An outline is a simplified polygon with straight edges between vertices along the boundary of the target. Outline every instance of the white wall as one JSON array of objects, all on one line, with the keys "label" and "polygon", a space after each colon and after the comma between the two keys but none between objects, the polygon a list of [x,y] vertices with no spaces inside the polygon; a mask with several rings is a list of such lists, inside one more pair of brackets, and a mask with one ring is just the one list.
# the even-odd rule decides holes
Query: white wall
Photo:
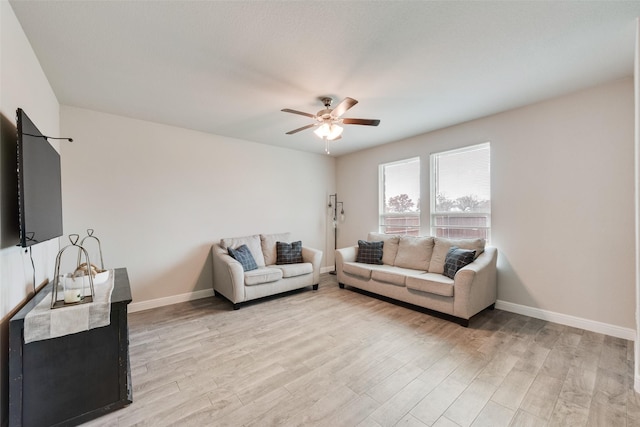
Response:
[{"label": "white wall", "polygon": [[[43,133],[57,135],[59,131],[59,106],[56,98],[24,33],[9,3],[5,0],[0,0],[0,99],[1,129],[0,154],[0,317],[0,423],[4,423],[8,418],[8,324],[11,317],[32,292],[34,271],[28,253],[15,246],[19,243],[18,236],[16,157],[16,109],[21,106]],[[58,249],[57,239],[34,246],[32,252],[35,268],[35,281],[38,285],[46,278],[52,279],[55,259]]]},{"label": "white wall", "polygon": [[[500,249],[499,299],[635,330],[633,97],[633,81],[628,79],[369,150],[335,159],[69,107],[61,108],[7,0],[0,0],[0,112],[2,116],[0,240],[0,317],[1,321],[0,378],[0,422],[7,420],[7,329],[9,317],[29,296],[33,283],[30,256],[17,247],[15,198],[10,135],[15,133],[15,109],[22,106],[43,132],[74,137],[75,143],[55,147],[62,150],[64,230],[68,233],[94,228],[102,241],[106,267],[128,267],[136,303],[211,289],[210,245],[222,237],[289,230],[305,244],[325,250],[324,266],[333,265],[333,240],[326,213],[327,196],[336,189],[348,215],[340,226],[338,247],[352,244],[377,227],[377,164],[419,155],[423,161],[423,200],[428,200],[428,156],[432,152],[488,141],[492,143],[493,197],[493,244]],[[33,247],[36,283],[52,277],[58,241]]]},{"label": "white wall", "polygon": [[64,228],[70,233],[84,234],[87,228],[93,228],[101,241],[106,268],[127,267],[131,281],[135,309],[143,302],[201,291],[212,291],[210,246],[224,237],[290,231],[295,239],[301,239],[305,245],[327,251],[327,222],[326,207],[328,194],[335,192],[335,159],[324,155],[312,154],[234,139],[82,109],[63,106],[61,110],[61,126],[64,133],[74,138],[74,143],[63,145],[63,198],[65,211]]},{"label": "white wall", "polygon": [[[422,201],[429,201],[429,153],[490,141],[492,153],[492,245],[499,249],[498,299],[504,302],[602,323],[630,331],[635,330],[634,167],[634,79],[628,78],[558,98],[339,158],[337,164],[338,191],[349,213],[338,240],[339,246],[352,245],[378,227],[378,164],[419,155],[422,161]],[[428,212],[423,212],[423,233],[428,234]]]}]

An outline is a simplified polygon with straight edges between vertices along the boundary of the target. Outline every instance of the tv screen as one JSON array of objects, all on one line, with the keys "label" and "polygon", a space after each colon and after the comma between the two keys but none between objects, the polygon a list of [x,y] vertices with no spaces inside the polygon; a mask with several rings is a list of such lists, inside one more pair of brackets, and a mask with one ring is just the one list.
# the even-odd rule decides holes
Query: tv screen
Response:
[{"label": "tv screen", "polygon": [[20,243],[23,248],[58,237],[63,234],[62,225],[61,170],[60,156],[44,135],[38,129],[23,110],[19,108],[17,112],[17,121],[18,143],[17,151],[18,161],[18,182],[20,233]]}]

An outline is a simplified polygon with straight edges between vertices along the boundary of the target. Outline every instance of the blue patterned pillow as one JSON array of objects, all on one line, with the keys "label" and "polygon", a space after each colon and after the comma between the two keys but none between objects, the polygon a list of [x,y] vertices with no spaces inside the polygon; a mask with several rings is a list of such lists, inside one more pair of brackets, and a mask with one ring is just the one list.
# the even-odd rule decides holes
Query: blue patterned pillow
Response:
[{"label": "blue patterned pillow", "polygon": [[302,245],[301,241],[289,243],[277,241],[276,244],[276,265],[290,264],[303,263],[302,252]]},{"label": "blue patterned pillow", "polygon": [[361,240],[358,240],[358,246],[359,246],[357,255],[356,262],[371,264],[376,264],[380,265],[384,263],[382,262],[383,250],[383,241],[370,242]]},{"label": "blue patterned pillow", "polygon": [[249,271],[257,269],[258,267],[249,249],[246,244],[244,244],[235,249],[229,247],[227,248],[229,255],[241,263],[244,271]]},{"label": "blue patterned pillow", "polygon": [[475,255],[475,250],[469,250],[461,249],[453,245],[449,250],[446,256],[444,266],[444,270],[443,274],[447,277],[453,279],[458,270],[469,264],[474,261]]}]

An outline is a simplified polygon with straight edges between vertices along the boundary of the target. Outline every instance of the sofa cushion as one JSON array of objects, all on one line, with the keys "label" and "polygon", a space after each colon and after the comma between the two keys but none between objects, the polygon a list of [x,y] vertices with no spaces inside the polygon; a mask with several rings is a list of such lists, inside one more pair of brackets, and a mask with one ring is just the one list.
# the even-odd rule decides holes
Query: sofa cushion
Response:
[{"label": "sofa cushion", "polygon": [[298,241],[290,243],[282,242],[278,241],[276,244],[276,253],[277,251],[276,263],[277,265],[303,263],[302,252],[302,242]]},{"label": "sofa cushion", "polygon": [[408,289],[450,297],[454,296],[454,281],[451,279],[440,274],[432,273],[426,273],[418,275],[407,275],[405,284]]},{"label": "sofa cushion", "polygon": [[369,280],[371,277],[372,269],[366,264],[360,264],[353,262],[345,262],[343,265],[343,272],[351,275],[356,276],[365,280]]},{"label": "sofa cushion", "polygon": [[261,244],[259,235],[248,236],[231,238],[225,238],[221,239],[220,244],[221,247],[227,249],[231,247],[235,249],[244,244],[246,244],[250,251],[258,267],[265,267],[265,262],[261,247]]},{"label": "sofa cushion", "polygon": [[398,251],[395,260],[395,266],[412,269],[425,271],[429,270],[430,263],[434,246],[434,238],[429,236],[422,237],[404,236],[400,236]]},{"label": "sofa cushion", "polygon": [[381,241],[377,242],[369,242],[362,240],[358,240],[358,246],[359,246],[357,255],[356,262],[370,264],[382,264],[383,248],[384,242]]},{"label": "sofa cushion", "polygon": [[229,247],[228,250],[229,255],[236,260],[242,265],[244,272],[249,271],[257,269],[258,267],[247,245],[244,244],[236,249]]},{"label": "sofa cushion", "polygon": [[260,237],[261,243],[261,247],[265,262],[265,265],[272,265],[276,264],[277,255],[276,246],[276,242],[290,242],[290,232],[285,233],[271,234],[261,234]]},{"label": "sofa cushion", "polygon": [[471,250],[461,249],[456,246],[452,246],[448,252],[445,259],[444,271],[444,275],[452,279],[453,279],[458,270],[469,264],[474,261],[475,251]]},{"label": "sofa cushion", "polygon": [[449,239],[436,237],[432,257],[428,271],[432,273],[444,274],[444,264],[446,259],[446,255],[452,246],[456,246],[459,248],[464,249],[475,250],[475,259],[484,251],[485,243],[485,239]]},{"label": "sofa cushion", "polygon": [[377,267],[372,270],[371,279],[379,282],[391,284],[399,286],[405,286],[406,275],[413,275],[417,274],[426,273],[426,271],[419,271],[384,265],[383,266]]},{"label": "sofa cushion", "polygon": [[384,241],[383,249],[382,264],[389,265],[393,266],[396,258],[400,236],[396,235],[378,233],[370,232],[368,236],[368,241]]},{"label": "sofa cushion", "polygon": [[280,280],[283,276],[282,270],[278,268],[268,267],[261,267],[255,270],[244,272],[244,283],[246,286],[250,286],[263,284]]},{"label": "sofa cushion", "polygon": [[306,274],[313,273],[313,265],[310,263],[297,263],[295,264],[280,265],[276,266],[281,270],[283,274],[283,278],[300,276]]}]

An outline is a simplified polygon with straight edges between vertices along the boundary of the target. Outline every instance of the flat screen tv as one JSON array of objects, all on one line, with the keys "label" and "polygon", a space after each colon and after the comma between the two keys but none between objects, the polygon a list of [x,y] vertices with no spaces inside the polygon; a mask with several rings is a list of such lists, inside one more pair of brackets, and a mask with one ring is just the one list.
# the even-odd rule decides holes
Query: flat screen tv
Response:
[{"label": "flat screen tv", "polygon": [[61,170],[60,155],[43,134],[38,129],[23,110],[19,108],[17,112],[17,127],[18,139],[17,156],[18,188],[20,235],[20,245],[25,248],[63,235],[62,219]]}]

